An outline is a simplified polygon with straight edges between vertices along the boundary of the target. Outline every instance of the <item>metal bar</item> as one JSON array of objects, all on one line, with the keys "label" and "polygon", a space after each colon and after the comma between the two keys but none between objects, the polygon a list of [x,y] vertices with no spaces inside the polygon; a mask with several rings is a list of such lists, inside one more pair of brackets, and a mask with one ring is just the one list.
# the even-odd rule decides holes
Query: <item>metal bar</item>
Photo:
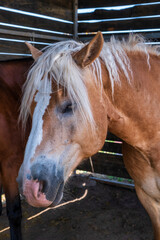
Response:
[{"label": "metal bar", "polygon": [[118,144],[122,144],[122,141],[109,140],[105,140],[105,142]]},{"label": "metal bar", "polygon": [[99,151],[98,152],[98,153],[102,153],[106,154],[119,156],[123,156],[123,154],[122,153],[118,153],[110,152],[101,150]]},{"label": "metal bar", "polygon": [[[17,39],[5,38],[1,37],[3,38],[0,38],[0,41],[14,42],[19,43],[25,43],[26,41],[26,39],[22,40],[23,39]],[[28,42],[32,44],[45,45],[52,45],[52,43],[40,42],[35,41],[31,41],[27,40]]]},{"label": "metal bar", "polygon": [[33,38],[45,39],[59,41],[69,40],[71,38],[65,37],[52,36],[48,35],[40,34],[33,32],[26,32],[11,30],[4,29],[0,29],[0,33],[3,34],[13,35],[26,37]]},{"label": "metal bar", "polygon": [[148,15],[146,16],[142,16],[132,17],[120,18],[104,19],[93,19],[87,20],[89,19],[85,20],[79,20],[78,23],[86,23],[90,24],[97,23],[116,21],[119,22],[117,21],[122,21],[135,20],[139,19],[158,18],[160,17],[160,15]]},{"label": "metal bar", "polygon": [[[150,33],[143,33],[143,36],[147,39],[155,39],[160,38],[160,32],[152,32]],[[85,42],[88,41],[89,41],[93,38],[94,34],[92,35],[88,35],[80,37],[82,36],[79,36],[79,38],[80,40]],[[127,37],[128,37],[129,34],[115,34],[115,36],[120,38],[121,39]],[[108,35],[106,35],[104,34],[103,36],[106,41],[109,41],[111,36],[112,36],[112,34]]]},{"label": "metal bar", "polygon": [[125,188],[134,189],[135,189],[135,185],[131,183],[120,182],[115,180],[103,179],[96,177],[94,177],[90,176],[90,179],[97,181],[102,183],[116,186]]},{"label": "metal bar", "polygon": [[4,52],[0,52],[0,55],[15,56],[24,56],[31,57],[32,55],[31,54],[19,53],[12,53]]},{"label": "metal bar", "polygon": [[73,5],[74,3],[73,10],[74,10],[73,13],[73,24],[74,22],[73,36],[73,37],[76,41],[78,37],[78,0],[74,0],[74,1]]},{"label": "metal bar", "polygon": [[[136,29],[120,30],[116,30],[106,31],[102,31],[103,36],[104,35],[106,34],[107,35],[116,34],[120,35],[118,34],[122,34],[137,33],[145,33],[160,32],[160,28],[153,28],[149,29]],[[77,34],[80,36],[94,35],[98,33],[97,32],[82,32]]]},{"label": "metal bar", "polygon": [[4,22],[0,22],[0,26],[13,28],[16,29],[21,29],[34,32],[42,32],[48,34],[54,34],[64,36],[64,35],[67,36],[73,36],[73,34],[69,33],[62,32],[50,30],[48,29],[38,28],[26,26],[22,25],[12,24]]},{"label": "metal bar", "polygon": [[[124,178],[120,178],[121,180],[122,181],[118,181],[119,177],[114,177],[102,174],[89,172],[87,171],[80,170],[76,170],[75,173],[75,175],[79,175],[83,177],[84,176],[96,181],[106,184],[112,185],[116,186],[121,187],[132,189],[135,189],[135,185],[133,181],[134,180]],[[128,181],[130,180],[131,182]]]}]

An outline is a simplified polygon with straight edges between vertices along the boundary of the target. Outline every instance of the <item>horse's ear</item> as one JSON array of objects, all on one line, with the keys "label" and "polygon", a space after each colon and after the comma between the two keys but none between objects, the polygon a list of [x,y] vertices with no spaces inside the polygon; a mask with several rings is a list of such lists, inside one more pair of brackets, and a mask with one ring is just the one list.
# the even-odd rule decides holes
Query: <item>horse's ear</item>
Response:
[{"label": "horse's ear", "polygon": [[42,54],[42,52],[36,48],[31,44],[27,42],[25,42],[25,43],[29,49],[31,53],[34,60],[36,61]]},{"label": "horse's ear", "polygon": [[73,58],[77,64],[78,65],[83,68],[91,64],[99,55],[102,49],[104,41],[103,36],[101,32],[98,32],[94,38],[84,47],[79,51],[73,54],[72,56]]}]

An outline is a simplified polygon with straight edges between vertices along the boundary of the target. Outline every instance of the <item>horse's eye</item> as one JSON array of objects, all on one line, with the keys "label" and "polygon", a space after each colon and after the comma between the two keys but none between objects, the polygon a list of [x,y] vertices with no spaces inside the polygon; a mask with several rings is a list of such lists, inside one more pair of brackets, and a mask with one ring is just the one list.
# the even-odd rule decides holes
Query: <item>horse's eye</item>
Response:
[{"label": "horse's eye", "polygon": [[65,104],[67,105],[62,106],[61,111],[61,113],[65,114],[66,113],[71,113],[73,111],[73,107],[71,102],[69,103]]},{"label": "horse's eye", "polygon": [[58,112],[62,114],[72,114],[75,109],[76,104],[75,104],[68,100],[68,101],[63,102],[58,108]]}]

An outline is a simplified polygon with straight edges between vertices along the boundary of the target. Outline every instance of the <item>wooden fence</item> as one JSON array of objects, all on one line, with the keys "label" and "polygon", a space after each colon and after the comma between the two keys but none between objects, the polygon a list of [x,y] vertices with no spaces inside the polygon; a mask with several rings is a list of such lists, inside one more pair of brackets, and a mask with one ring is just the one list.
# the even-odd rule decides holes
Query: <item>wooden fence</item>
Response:
[{"label": "wooden fence", "polygon": [[73,0],[64,1],[62,0],[58,0],[54,1],[50,0],[42,1],[36,1],[26,0],[22,1],[18,0],[10,1],[1,0],[0,3],[0,60],[5,60],[15,58],[20,58],[25,57],[30,55],[26,46],[25,48],[24,42],[28,41],[36,45],[40,49],[56,41],[66,40],[74,36],[74,26],[73,22],[74,16],[74,9]]},{"label": "wooden fence", "polygon": [[[95,0],[79,0],[78,29],[78,34],[81,40],[85,40],[90,38],[94,33],[101,30],[107,40],[113,34],[119,38],[124,37],[129,33],[138,33],[153,41],[156,41],[160,39],[160,1],[152,0],[134,0],[136,1],[128,0],[120,0],[122,1],[114,0],[99,0],[101,1]],[[87,9],[90,11],[83,11]]]}]

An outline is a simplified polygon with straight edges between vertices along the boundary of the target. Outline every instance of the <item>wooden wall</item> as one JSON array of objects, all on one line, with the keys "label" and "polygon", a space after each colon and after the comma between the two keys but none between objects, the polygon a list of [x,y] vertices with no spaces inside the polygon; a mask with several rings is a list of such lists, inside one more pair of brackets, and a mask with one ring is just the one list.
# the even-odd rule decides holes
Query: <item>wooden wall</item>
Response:
[{"label": "wooden wall", "polygon": [[[19,0],[9,1],[1,0],[0,3],[0,60],[4,60],[9,59],[23,57],[23,54],[29,54],[27,47],[25,46],[24,41],[29,41],[36,42],[37,48],[43,48],[48,44],[57,41],[67,39],[73,37],[73,0],[64,1],[62,0],[45,0],[47,1],[39,0],[35,1],[29,0]],[[28,12],[46,15],[56,18],[67,20],[67,22],[56,21],[18,13],[7,11],[2,7],[16,9]],[[22,54],[22,56],[12,55],[14,56],[8,54],[13,54],[15,53]],[[12,25],[22,26],[20,28],[16,27]],[[25,27],[29,27],[31,29],[25,29]],[[38,27],[38,30],[33,29]],[[42,43],[38,45],[37,42]],[[20,39],[20,42],[16,41]],[[40,29],[46,30],[44,31]],[[2,53],[9,53],[5,54]]]},{"label": "wooden wall", "polygon": [[10,8],[17,9],[25,11],[37,13],[47,15],[53,17],[61,18],[63,19],[72,21],[72,15],[73,1],[71,0],[64,1],[64,0],[41,0],[17,0],[11,1],[1,0],[0,2],[0,6],[8,7]]},{"label": "wooden wall", "polygon": [[[143,35],[147,38],[154,40],[160,40],[160,4],[158,0],[134,0],[136,1],[128,0],[124,0],[120,1],[116,0],[99,0],[101,1],[93,0],[89,0],[87,1],[83,0],[79,0],[79,9],[86,8],[100,8],[90,13],[84,13],[78,15],[79,21],[79,25],[78,30],[80,39],[82,40],[89,39],[91,34],[98,31],[102,31],[106,39],[109,38],[113,34],[120,38],[123,37],[130,32],[134,32],[139,33]],[[102,7],[110,7],[117,6],[121,7],[125,5],[130,5],[130,8],[123,9],[119,10],[113,10],[102,9]],[[87,23],[86,20],[98,20],[98,22]]]}]

